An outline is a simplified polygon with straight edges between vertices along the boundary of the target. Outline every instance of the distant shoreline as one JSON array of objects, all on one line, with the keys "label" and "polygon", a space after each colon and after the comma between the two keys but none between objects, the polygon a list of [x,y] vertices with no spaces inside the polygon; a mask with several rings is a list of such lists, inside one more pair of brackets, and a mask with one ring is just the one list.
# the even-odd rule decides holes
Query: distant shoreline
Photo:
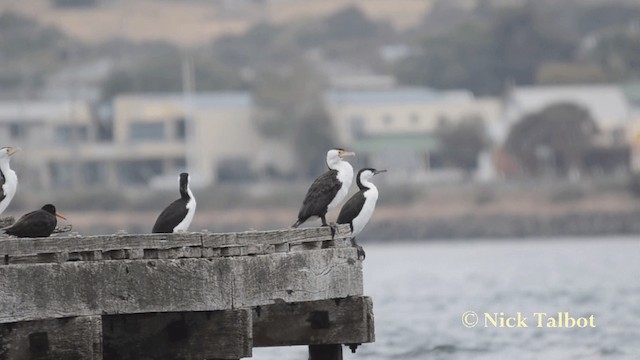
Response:
[{"label": "distant shoreline", "polygon": [[537,215],[510,215],[464,216],[436,219],[426,219],[422,221],[398,222],[382,221],[370,224],[368,228],[362,237],[371,242],[389,241],[389,239],[421,239],[425,240],[436,239],[477,239],[553,237],[569,237],[619,235],[640,235],[640,209],[635,211],[614,213],[610,212],[580,212],[549,216]]},{"label": "distant shoreline", "polygon": [[[502,214],[476,215],[470,214],[435,218],[427,217],[402,220],[396,216],[375,216],[359,237],[362,241],[370,243],[397,241],[422,241],[452,239],[489,239],[599,236],[612,235],[640,235],[640,208],[629,211],[587,211],[545,215],[535,214]],[[211,211],[198,213],[190,231],[230,232],[239,231],[280,229],[289,227],[291,214],[283,209],[254,214],[247,210],[238,209],[234,211]],[[148,233],[157,213],[145,211],[90,212],[66,214],[74,228],[73,230],[85,235],[108,234],[123,229],[130,233]],[[303,226],[320,226],[318,221]]]}]

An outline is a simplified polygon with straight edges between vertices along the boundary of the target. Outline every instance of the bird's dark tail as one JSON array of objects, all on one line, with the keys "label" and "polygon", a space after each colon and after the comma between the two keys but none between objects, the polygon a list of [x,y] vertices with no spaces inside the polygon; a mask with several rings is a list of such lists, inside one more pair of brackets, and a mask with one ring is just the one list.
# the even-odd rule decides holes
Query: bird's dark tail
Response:
[{"label": "bird's dark tail", "polygon": [[295,228],[296,228],[304,222],[299,219],[290,227]]}]

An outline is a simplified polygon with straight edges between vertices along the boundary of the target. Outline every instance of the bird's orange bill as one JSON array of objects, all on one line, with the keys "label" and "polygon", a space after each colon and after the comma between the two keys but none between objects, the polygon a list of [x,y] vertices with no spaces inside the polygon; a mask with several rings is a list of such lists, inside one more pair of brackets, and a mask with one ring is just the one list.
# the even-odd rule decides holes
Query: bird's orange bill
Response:
[{"label": "bird's orange bill", "polygon": [[61,214],[57,212],[56,211],[55,216],[65,220],[67,220],[66,217]]},{"label": "bird's orange bill", "polygon": [[342,152],[341,157],[354,156],[356,155],[355,152],[348,152],[344,151],[346,152]]}]

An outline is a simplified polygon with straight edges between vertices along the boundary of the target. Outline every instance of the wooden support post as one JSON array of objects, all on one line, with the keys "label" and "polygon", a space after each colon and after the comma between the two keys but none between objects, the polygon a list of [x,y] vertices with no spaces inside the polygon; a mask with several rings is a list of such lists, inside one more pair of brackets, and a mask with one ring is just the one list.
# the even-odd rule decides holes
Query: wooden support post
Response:
[{"label": "wooden support post", "polygon": [[79,317],[34,321],[0,324],[0,359],[70,360],[75,359],[102,360],[102,325],[100,316]]},{"label": "wooden support post", "polygon": [[104,345],[104,359],[140,359],[144,358],[153,359],[238,359],[252,356],[252,320],[249,308],[232,310],[205,312],[188,312],[156,313],[121,315],[103,316]]},{"label": "wooden support post", "polygon": [[309,345],[309,360],[343,360],[342,351],[342,346],[339,344],[331,344],[327,345]]},{"label": "wooden support post", "polygon": [[345,344],[361,344],[375,341],[372,302],[369,297],[350,297],[348,298],[323,300],[297,303],[283,303],[257,307],[253,311],[253,337],[254,347],[306,345]]}]

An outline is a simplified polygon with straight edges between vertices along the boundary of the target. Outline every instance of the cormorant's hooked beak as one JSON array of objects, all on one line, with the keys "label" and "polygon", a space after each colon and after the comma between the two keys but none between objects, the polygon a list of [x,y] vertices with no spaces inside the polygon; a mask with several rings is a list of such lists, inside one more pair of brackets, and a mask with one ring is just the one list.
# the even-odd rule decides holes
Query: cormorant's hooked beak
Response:
[{"label": "cormorant's hooked beak", "polygon": [[57,212],[56,211],[55,216],[64,220],[67,220],[67,218],[61,214]]},{"label": "cormorant's hooked beak", "polygon": [[381,169],[383,170],[376,170],[374,171],[374,175],[375,175],[386,172],[388,171],[385,169]]},{"label": "cormorant's hooked beak", "polygon": [[355,152],[345,152],[347,151],[340,153],[340,157],[342,158],[350,156],[354,156],[356,155]]},{"label": "cormorant's hooked beak", "polygon": [[7,154],[10,156],[21,150],[21,148],[17,147],[18,148],[10,147],[7,150]]}]

